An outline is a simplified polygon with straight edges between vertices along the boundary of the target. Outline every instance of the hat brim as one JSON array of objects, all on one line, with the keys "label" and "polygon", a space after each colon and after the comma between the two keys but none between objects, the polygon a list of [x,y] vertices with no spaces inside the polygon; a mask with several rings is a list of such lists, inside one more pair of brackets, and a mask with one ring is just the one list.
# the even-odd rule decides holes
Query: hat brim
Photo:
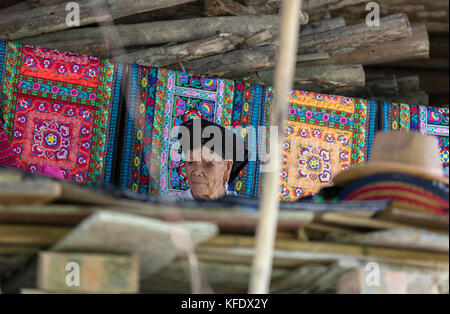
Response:
[{"label": "hat brim", "polygon": [[449,178],[443,175],[436,175],[424,169],[419,168],[415,166],[412,166],[401,163],[389,162],[379,162],[375,161],[364,165],[356,166],[340,172],[333,177],[333,181],[336,186],[343,186],[348,184],[358,179],[366,176],[380,173],[395,172],[404,173],[416,176],[432,181],[438,181],[443,183],[449,186]]}]

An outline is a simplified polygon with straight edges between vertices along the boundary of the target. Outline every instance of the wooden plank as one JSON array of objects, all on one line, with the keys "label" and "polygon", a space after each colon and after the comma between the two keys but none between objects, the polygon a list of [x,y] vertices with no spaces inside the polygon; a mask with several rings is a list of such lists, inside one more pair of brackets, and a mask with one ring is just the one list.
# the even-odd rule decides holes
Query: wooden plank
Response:
[{"label": "wooden plank", "polygon": [[[336,261],[345,260],[350,260],[355,261],[358,259],[364,259],[364,256],[345,253],[321,251],[301,250],[274,249],[273,264],[282,267],[292,267],[310,263],[319,264],[328,264]],[[231,261],[235,262],[239,261],[243,264],[248,263],[250,258],[254,256],[255,251],[253,247],[234,246],[228,247],[213,246],[206,243],[198,247],[195,251],[199,254],[199,258],[206,258],[212,261],[226,263]]]},{"label": "wooden plank", "polygon": [[217,234],[217,228],[214,224],[202,222],[171,223],[129,214],[106,211],[100,211],[90,217],[52,247],[53,251],[75,251],[88,253],[93,252],[111,254],[136,254],[142,266],[141,271],[142,278],[146,278],[162,269],[181,252],[186,252],[191,248]]},{"label": "wooden plank", "polygon": [[[202,221],[214,223],[218,225],[221,231],[228,231],[251,232],[255,230],[256,224],[258,217],[258,212],[249,212],[243,211],[239,208],[219,208],[215,207],[207,208],[186,208],[178,207],[172,204],[158,204],[127,201],[116,201],[115,206],[93,206],[63,205],[63,204],[43,206],[15,206],[0,205],[0,223],[24,223],[57,224],[72,226],[80,222],[91,214],[102,209],[111,210],[116,212],[129,213],[146,217],[166,220],[174,213],[181,219],[189,221]],[[295,231],[301,226],[311,222],[314,218],[314,213],[306,211],[281,211],[278,223],[278,230],[289,231]]]},{"label": "wooden plank", "polygon": [[387,230],[349,235],[343,235],[328,237],[328,240],[333,242],[364,245],[380,247],[385,247],[425,251],[434,251],[448,253],[449,251],[449,240],[448,235],[436,234],[422,230],[408,229],[390,229],[392,230]]},{"label": "wooden plank", "polygon": [[393,207],[388,209],[377,214],[376,215],[377,218],[388,221],[397,223],[406,224],[413,226],[446,231],[448,232],[449,228],[449,216],[438,215],[433,213],[429,213],[416,211],[406,210],[398,208]]},{"label": "wooden plank", "polygon": [[[328,223],[344,226],[371,229],[377,229],[379,230],[397,228],[411,228],[411,226],[405,223],[401,223],[395,222],[379,219],[372,219],[364,217],[359,217],[355,215],[342,213],[338,213],[328,212],[321,215],[316,216],[315,222]],[[442,233],[442,230],[435,230],[432,228],[427,228],[427,230],[438,233]]]},{"label": "wooden plank", "polygon": [[[210,246],[208,247],[198,247],[195,252],[199,260],[207,262],[229,263],[251,265],[252,259],[254,255],[254,248],[233,247],[227,248]],[[275,250],[274,253],[274,257],[273,261],[274,267],[296,267],[306,262],[311,261],[303,256],[293,256],[281,251]]]},{"label": "wooden plank", "polygon": [[[211,288],[213,293],[243,293],[247,290],[251,269],[250,265],[232,264],[208,262],[199,262],[199,268]],[[191,293],[189,286],[190,280],[186,272],[186,261],[182,260],[174,260],[168,266],[158,273],[147,279],[141,280],[141,292],[145,293],[178,292]],[[279,268],[275,268],[271,276],[272,280],[277,280],[284,277],[289,273],[289,269]]]},{"label": "wooden plank", "polygon": [[280,280],[272,281],[270,293],[290,293],[288,294],[298,293],[298,291],[312,285],[319,277],[324,275],[328,271],[329,267],[325,265],[312,264],[308,265],[301,266],[293,270],[284,278]]},{"label": "wooden plank", "polygon": [[29,254],[33,254],[38,252],[39,251],[39,247],[33,246],[11,245],[6,245],[0,244],[0,255],[6,256],[7,255]]},{"label": "wooden plank", "polygon": [[[37,288],[47,292],[68,292],[91,293],[137,293],[139,290],[139,263],[136,257],[124,255],[90,254],[74,253],[40,252],[38,261],[37,280]],[[79,278],[72,277],[73,285],[68,285],[66,279],[70,271],[74,271],[78,270]],[[69,264],[73,265],[66,269]]]},{"label": "wooden plank", "polygon": [[61,196],[62,191],[60,183],[46,178],[31,180],[23,179],[20,173],[1,172],[0,179],[0,204],[45,204],[55,200]]},{"label": "wooden plank", "polygon": [[358,268],[345,273],[337,279],[337,293],[342,294],[439,294],[439,288],[436,281],[436,276],[432,274],[421,272],[409,272],[386,268],[382,268],[380,271],[378,280],[379,284],[373,285],[368,285],[366,282],[366,277],[369,273],[363,268]]},{"label": "wooden plank", "polygon": [[74,226],[82,221],[92,214],[97,208],[88,206],[70,205],[60,204],[38,205],[4,205],[0,204],[0,223],[7,224],[5,223],[14,224],[30,224],[55,225]]},{"label": "wooden plank", "polygon": [[18,245],[33,246],[48,246],[52,245],[61,239],[70,232],[71,228],[48,226],[19,225],[10,225],[0,224],[0,244]]},{"label": "wooden plank", "polygon": [[[70,12],[66,10],[67,3],[58,3],[50,6],[44,6],[38,7],[24,11],[8,12],[8,14],[0,14],[0,30],[1,28],[0,38],[4,40],[11,40],[64,30],[72,27],[66,23],[66,16]],[[84,0],[79,0],[76,2],[79,7],[79,22],[80,26],[109,21],[125,16],[154,10],[181,4],[193,1],[194,0],[157,0],[149,1],[145,0],[127,1]]]},{"label": "wooden plank", "polygon": [[[275,248],[281,250],[319,253],[336,254],[343,256],[358,258],[363,260],[368,258],[380,261],[433,268],[448,269],[448,262],[449,258],[448,254],[432,252],[424,252],[413,250],[402,250],[386,248],[380,248],[358,245],[340,244],[321,242],[303,242],[292,240],[279,239],[275,241]],[[221,235],[205,242],[200,247],[210,246],[225,247],[254,247],[254,237],[230,236]]]}]

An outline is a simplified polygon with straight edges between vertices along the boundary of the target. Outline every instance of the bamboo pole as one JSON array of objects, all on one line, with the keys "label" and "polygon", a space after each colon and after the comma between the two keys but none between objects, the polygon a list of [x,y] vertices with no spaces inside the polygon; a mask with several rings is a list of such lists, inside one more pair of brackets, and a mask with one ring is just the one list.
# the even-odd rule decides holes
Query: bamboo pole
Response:
[{"label": "bamboo pole", "polygon": [[278,144],[271,152],[272,161],[275,161],[275,171],[265,173],[264,177],[263,192],[261,200],[261,211],[256,232],[256,253],[253,260],[249,288],[249,293],[256,294],[268,293],[269,289],[272,267],[272,260],[278,215],[279,203],[280,163],[280,152],[281,146],[284,136],[284,121],[286,114],[290,89],[292,88],[296,60],[299,29],[300,13],[302,0],[284,0],[282,4],[281,17],[281,23],[280,44],[278,54],[278,60],[275,75],[275,104],[274,104],[272,125],[278,126]]}]

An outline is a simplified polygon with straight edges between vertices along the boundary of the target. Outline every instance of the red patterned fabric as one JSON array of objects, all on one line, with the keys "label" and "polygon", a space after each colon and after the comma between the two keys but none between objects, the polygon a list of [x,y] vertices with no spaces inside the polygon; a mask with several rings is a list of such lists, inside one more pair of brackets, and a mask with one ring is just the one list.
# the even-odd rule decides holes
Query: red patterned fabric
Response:
[{"label": "red patterned fabric", "polygon": [[106,59],[11,42],[5,43],[0,42],[0,60],[1,86],[0,112],[5,122],[4,127],[14,152],[17,157],[17,162],[23,169],[32,173],[45,173],[44,167],[59,169],[64,179],[74,182],[91,184],[96,183],[112,183],[115,169],[113,164],[117,143],[116,138],[120,107],[122,72],[123,64]]},{"label": "red patterned fabric", "polygon": [[91,136],[93,127],[92,118],[95,108],[73,104],[59,100],[58,102],[36,96],[19,94],[18,97],[20,110],[16,110],[16,121],[13,135],[15,148],[23,151],[17,151],[22,157],[22,161],[28,164],[41,164],[43,158],[49,166],[72,170],[75,169],[82,173],[87,173],[89,169],[90,159]]},{"label": "red patterned fabric", "polygon": [[16,156],[11,146],[11,144],[7,135],[3,127],[3,125],[0,121],[0,167],[9,166],[7,167],[19,168],[19,166],[16,160]]}]

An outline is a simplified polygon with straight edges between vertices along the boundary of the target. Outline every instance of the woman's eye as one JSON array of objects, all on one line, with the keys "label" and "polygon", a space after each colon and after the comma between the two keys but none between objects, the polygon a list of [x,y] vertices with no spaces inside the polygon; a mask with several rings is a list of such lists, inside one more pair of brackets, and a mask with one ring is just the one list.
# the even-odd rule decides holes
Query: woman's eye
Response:
[{"label": "woman's eye", "polygon": [[208,168],[213,166],[212,162],[207,162],[206,164],[206,168],[207,166]]}]

